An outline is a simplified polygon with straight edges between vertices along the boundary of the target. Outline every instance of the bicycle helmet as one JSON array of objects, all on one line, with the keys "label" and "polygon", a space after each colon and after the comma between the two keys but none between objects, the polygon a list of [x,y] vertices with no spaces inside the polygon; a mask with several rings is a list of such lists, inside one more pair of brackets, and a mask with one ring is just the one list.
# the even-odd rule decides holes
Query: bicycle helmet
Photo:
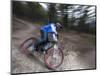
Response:
[{"label": "bicycle helmet", "polygon": [[61,30],[63,28],[61,24],[58,22],[54,25],[56,25],[57,30]]}]

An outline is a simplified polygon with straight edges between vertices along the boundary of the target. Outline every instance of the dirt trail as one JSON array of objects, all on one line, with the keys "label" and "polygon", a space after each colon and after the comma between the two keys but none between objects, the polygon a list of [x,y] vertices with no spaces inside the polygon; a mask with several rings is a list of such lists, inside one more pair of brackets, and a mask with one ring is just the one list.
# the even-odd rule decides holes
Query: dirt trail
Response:
[{"label": "dirt trail", "polygon": [[[95,37],[91,35],[83,34],[84,33],[80,34],[73,31],[69,31],[71,32],[66,32],[60,33],[60,37],[63,37],[61,38],[60,39],[62,46],[63,44],[64,50],[63,48],[64,54],[64,60],[62,64],[58,69],[58,71],[61,70],[67,70],[84,69],[91,69],[95,68]],[[40,72],[51,71],[53,70],[49,70],[45,65],[42,59],[42,62],[38,60],[32,56],[30,56],[28,57],[20,52],[19,47],[22,42],[29,37],[34,36],[36,37],[40,35],[39,32],[39,26],[37,24],[33,24],[29,22],[19,19],[15,17],[13,18],[12,29],[12,73],[18,73],[35,72]]]}]

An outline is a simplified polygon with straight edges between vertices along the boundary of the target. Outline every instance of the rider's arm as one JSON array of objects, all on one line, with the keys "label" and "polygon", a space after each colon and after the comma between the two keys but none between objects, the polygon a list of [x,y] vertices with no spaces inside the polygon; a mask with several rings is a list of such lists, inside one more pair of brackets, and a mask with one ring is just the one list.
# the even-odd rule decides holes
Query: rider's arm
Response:
[{"label": "rider's arm", "polygon": [[51,24],[52,31],[54,32],[53,35],[53,39],[54,37],[55,41],[58,41],[58,34],[56,28],[57,27],[53,24]]},{"label": "rider's arm", "polygon": [[57,32],[56,28],[54,24],[51,24],[52,31],[56,34],[57,34]]}]

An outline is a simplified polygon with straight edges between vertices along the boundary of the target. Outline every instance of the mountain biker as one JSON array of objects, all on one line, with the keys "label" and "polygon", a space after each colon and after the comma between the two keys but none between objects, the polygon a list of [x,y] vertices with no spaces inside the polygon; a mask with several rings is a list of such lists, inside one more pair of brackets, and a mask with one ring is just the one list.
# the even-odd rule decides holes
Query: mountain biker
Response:
[{"label": "mountain biker", "polygon": [[36,49],[37,50],[38,50],[37,47],[42,44],[46,43],[48,40],[48,33],[52,33],[53,40],[56,41],[57,41],[57,37],[54,35],[58,35],[57,30],[58,30],[62,29],[62,25],[59,23],[50,23],[46,25],[45,25],[40,28],[41,37],[39,41],[38,39],[38,43],[37,41],[35,45]]}]

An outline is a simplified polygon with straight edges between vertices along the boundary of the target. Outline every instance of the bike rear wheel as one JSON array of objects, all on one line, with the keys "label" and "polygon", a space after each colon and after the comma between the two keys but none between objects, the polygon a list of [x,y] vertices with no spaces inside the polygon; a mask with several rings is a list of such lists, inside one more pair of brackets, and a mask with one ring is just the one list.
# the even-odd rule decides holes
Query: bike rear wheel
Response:
[{"label": "bike rear wheel", "polygon": [[[63,51],[62,52],[61,48],[57,48],[59,49],[55,51],[55,49],[53,47],[49,49],[46,53],[44,57],[45,62],[48,68],[52,69],[56,69],[58,67],[62,64],[64,58]],[[55,52],[55,53],[54,54],[54,52]]]},{"label": "bike rear wheel", "polygon": [[36,38],[32,37],[30,38],[29,38],[22,43],[20,47],[21,52],[27,55],[30,54],[31,51],[29,49],[34,46],[35,41],[36,43]]}]

